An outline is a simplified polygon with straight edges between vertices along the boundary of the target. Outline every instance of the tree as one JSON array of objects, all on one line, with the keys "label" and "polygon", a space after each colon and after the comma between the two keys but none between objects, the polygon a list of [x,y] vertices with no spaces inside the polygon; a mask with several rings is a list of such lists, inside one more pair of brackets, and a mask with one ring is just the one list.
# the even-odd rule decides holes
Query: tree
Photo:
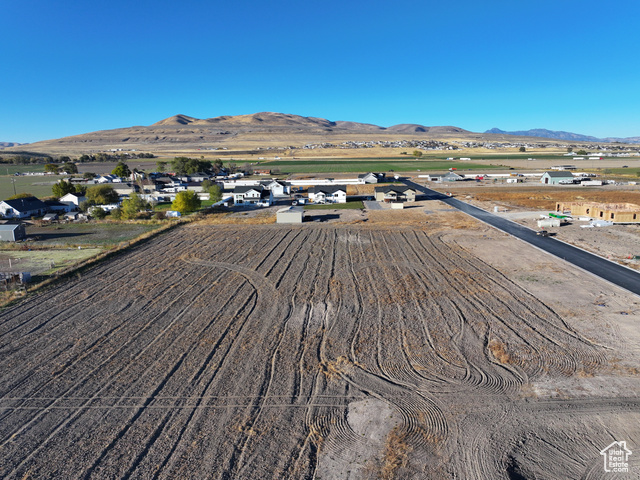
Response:
[{"label": "tree", "polygon": [[416,159],[418,159],[424,154],[419,150],[414,150],[412,154]]},{"label": "tree", "polygon": [[222,190],[220,186],[216,184],[215,184],[210,187],[209,187],[208,191],[210,196],[210,200],[214,202],[214,203],[218,202],[222,200]]},{"label": "tree", "polygon": [[519,148],[520,153],[521,152],[526,152],[526,147],[522,146]]},{"label": "tree", "polygon": [[131,172],[129,168],[125,162],[121,161],[120,160],[114,169],[110,172],[114,175],[125,178],[130,176]]},{"label": "tree", "polygon": [[237,167],[236,163],[229,163],[227,169],[230,174],[235,174],[237,171]]},{"label": "tree", "polygon": [[60,180],[52,186],[52,192],[55,197],[59,198],[69,193],[76,193],[76,187],[72,184],[65,180]]},{"label": "tree", "polygon": [[16,199],[29,198],[35,196],[29,193],[19,193],[17,194],[12,196],[6,199],[7,200],[12,200]]},{"label": "tree", "polygon": [[587,152],[586,151],[582,149],[582,150],[577,151],[576,154],[579,155],[587,155]]},{"label": "tree", "polygon": [[158,172],[164,172],[166,171],[167,163],[166,161],[157,161],[156,164],[156,168]]},{"label": "tree", "polygon": [[77,174],[78,170],[76,164],[72,162],[67,162],[62,165],[61,170],[68,174]]},{"label": "tree", "polygon": [[186,157],[175,157],[171,162],[172,170],[178,175],[187,175],[199,172],[211,172],[213,168],[211,161]]},{"label": "tree", "polygon": [[97,175],[95,173],[91,172],[84,172],[83,174],[83,178],[90,179],[94,179]]},{"label": "tree", "polygon": [[122,210],[120,207],[116,207],[118,208],[112,209],[110,214],[113,219],[120,220],[122,216]]},{"label": "tree", "polygon": [[44,165],[44,169],[45,173],[50,173],[57,174],[58,172],[58,167],[56,164],[50,163],[48,163]]},{"label": "tree", "polygon": [[99,207],[93,207],[90,212],[91,216],[92,216],[97,219],[104,219],[107,215],[107,213],[103,208]]},{"label": "tree", "polygon": [[144,200],[136,193],[131,193],[127,199],[123,200],[121,208],[122,212],[122,219],[133,219],[137,217],[140,211],[147,208],[148,203]]},{"label": "tree", "polygon": [[217,159],[213,162],[212,166],[214,175],[218,175],[223,169],[223,163],[221,159]]},{"label": "tree", "polygon": [[172,204],[172,209],[178,211],[183,214],[192,212],[197,210],[201,207],[201,202],[196,193],[192,191],[183,191],[176,194],[176,197]]},{"label": "tree", "polygon": [[118,195],[112,187],[108,185],[97,185],[88,188],[86,192],[87,201],[94,205],[110,204],[117,203],[119,199]]}]

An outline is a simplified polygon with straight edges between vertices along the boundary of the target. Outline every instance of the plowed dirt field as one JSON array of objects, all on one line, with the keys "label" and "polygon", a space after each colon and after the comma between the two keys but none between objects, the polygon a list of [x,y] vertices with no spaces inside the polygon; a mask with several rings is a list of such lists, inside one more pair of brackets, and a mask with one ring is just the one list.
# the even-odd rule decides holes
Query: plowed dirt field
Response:
[{"label": "plowed dirt field", "polygon": [[[604,478],[600,450],[615,440],[626,440],[631,449],[640,444],[640,403],[636,386],[613,395],[603,391],[584,396],[541,394],[537,386],[610,375],[620,352],[566,318],[460,243],[448,240],[444,232],[416,226],[384,227],[364,225],[244,226],[189,225],[170,231],[47,291],[0,312],[0,478],[90,478],[233,479],[434,478],[439,479]],[[620,380],[637,378],[637,373],[626,369]]]}]

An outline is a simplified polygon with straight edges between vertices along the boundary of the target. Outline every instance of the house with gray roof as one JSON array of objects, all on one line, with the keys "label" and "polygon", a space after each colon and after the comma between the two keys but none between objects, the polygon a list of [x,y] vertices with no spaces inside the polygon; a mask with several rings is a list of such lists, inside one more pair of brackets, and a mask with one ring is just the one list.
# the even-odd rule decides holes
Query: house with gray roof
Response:
[{"label": "house with gray roof", "polygon": [[416,193],[415,190],[407,186],[400,185],[396,186],[388,185],[389,186],[375,187],[375,199],[379,202],[414,202]]},{"label": "house with gray roof", "polygon": [[45,203],[35,197],[28,197],[17,199],[0,201],[0,214],[5,218],[26,218],[43,216],[47,211],[47,207]]},{"label": "house with gray roof", "polygon": [[271,206],[274,200],[272,191],[267,189],[261,185],[255,186],[236,186],[233,192],[234,204],[248,206],[252,205],[261,206]]}]

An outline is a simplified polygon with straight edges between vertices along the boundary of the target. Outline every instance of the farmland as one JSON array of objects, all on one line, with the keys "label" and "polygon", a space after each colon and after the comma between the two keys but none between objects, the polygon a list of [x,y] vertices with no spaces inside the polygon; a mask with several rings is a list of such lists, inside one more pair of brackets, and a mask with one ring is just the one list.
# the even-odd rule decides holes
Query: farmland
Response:
[{"label": "farmland", "polygon": [[[446,234],[435,222],[401,226],[383,223],[284,228],[274,225],[184,225],[0,312],[0,478],[196,478],[530,478],[545,473],[548,478],[577,478],[602,465],[597,451],[619,435],[636,444],[640,439],[638,400],[615,395],[583,398],[541,394],[542,383],[553,386],[612,374],[614,366],[629,375],[629,370],[599,333],[587,335],[573,323]],[[469,221],[471,244],[478,244],[475,222]]]},{"label": "farmland", "polygon": [[277,169],[281,172],[289,174],[296,173],[352,173],[375,172],[404,172],[427,171],[443,171],[453,168],[475,170],[479,169],[484,170],[499,168],[499,166],[489,166],[468,162],[436,160],[391,159],[362,159],[344,158],[346,159],[316,160],[285,160],[265,161],[261,163],[259,168]]}]

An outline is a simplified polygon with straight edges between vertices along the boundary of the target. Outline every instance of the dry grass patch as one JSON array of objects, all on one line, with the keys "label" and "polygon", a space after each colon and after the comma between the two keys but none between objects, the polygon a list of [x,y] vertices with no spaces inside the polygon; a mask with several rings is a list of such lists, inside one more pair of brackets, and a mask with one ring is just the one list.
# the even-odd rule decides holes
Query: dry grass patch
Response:
[{"label": "dry grass patch", "polygon": [[276,224],[276,215],[270,212],[266,212],[255,215],[239,215],[236,213],[226,212],[228,213],[218,213],[207,216],[197,222],[197,225],[255,225]]},{"label": "dry grass patch", "polygon": [[498,340],[493,340],[489,343],[488,347],[495,359],[499,362],[503,364],[510,364],[514,363],[514,359],[507,351],[504,343]]},{"label": "dry grass patch", "polygon": [[384,450],[382,465],[379,478],[382,480],[391,480],[397,478],[396,473],[399,468],[406,467],[408,462],[408,456],[412,449],[407,443],[404,435],[401,434],[398,427],[394,427],[387,437]]}]

